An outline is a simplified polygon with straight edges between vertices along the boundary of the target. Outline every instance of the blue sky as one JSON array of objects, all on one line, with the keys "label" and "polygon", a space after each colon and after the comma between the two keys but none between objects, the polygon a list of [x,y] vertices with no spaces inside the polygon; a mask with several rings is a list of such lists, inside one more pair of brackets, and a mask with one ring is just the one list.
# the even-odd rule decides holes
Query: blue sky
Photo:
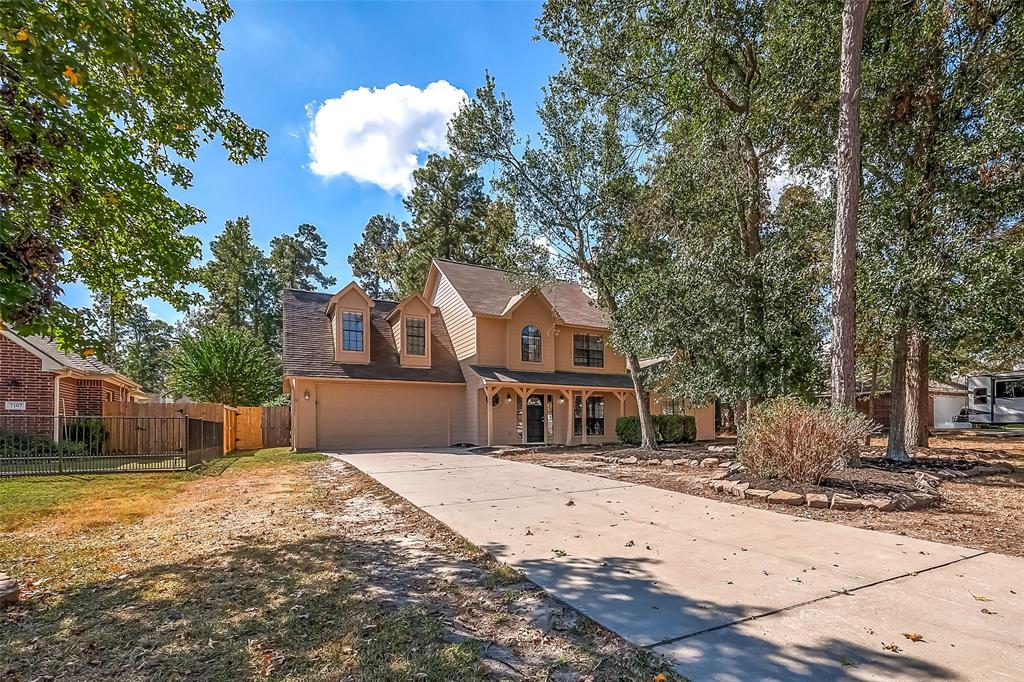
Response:
[{"label": "blue sky", "polygon": [[[352,277],[346,259],[368,218],[377,212],[404,215],[397,178],[405,170],[387,162],[390,157],[402,158],[403,146],[415,146],[420,128],[431,128],[435,139],[457,88],[470,95],[482,82],[486,68],[514,103],[521,131],[529,133],[536,125],[534,110],[548,76],[558,70],[560,55],[551,44],[534,40],[534,22],[542,7],[539,2],[254,2],[234,0],[235,15],[222,29],[225,50],[221,56],[227,106],[270,135],[267,158],[241,166],[232,165],[216,143],[203,148],[194,167],[194,186],[175,195],[205,212],[208,222],[188,229],[204,241],[204,255],[226,220],[243,214],[250,217],[256,242],[265,249],[271,238],[310,221],[329,243],[329,272],[343,284]],[[311,119],[326,104],[317,148],[321,162],[311,167]],[[87,305],[87,293],[81,287],[69,286],[64,300],[73,305]],[[148,301],[153,315],[171,321],[179,316],[163,302]],[[361,118],[384,118],[378,126],[355,125]],[[358,138],[372,127],[377,144]],[[360,98],[343,94],[366,87]],[[452,85],[437,84],[427,93],[419,93],[438,80]],[[381,92],[392,83],[417,88],[395,88]],[[439,110],[423,114],[420,109],[437,105]],[[379,153],[365,150],[379,148],[378,142],[389,146]],[[420,160],[428,150],[413,149]],[[359,182],[352,174],[373,180]]]}]

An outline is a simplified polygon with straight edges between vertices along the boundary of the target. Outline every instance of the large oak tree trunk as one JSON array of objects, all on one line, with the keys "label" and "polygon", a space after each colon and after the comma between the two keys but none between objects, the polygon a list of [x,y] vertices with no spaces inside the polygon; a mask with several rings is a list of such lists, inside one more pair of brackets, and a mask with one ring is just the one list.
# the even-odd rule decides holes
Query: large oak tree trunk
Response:
[{"label": "large oak tree trunk", "polygon": [[919,350],[918,336],[915,330],[908,335],[906,370],[906,391],[904,419],[904,432],[907,444],[916,444],[918,440],[918,434],[920,423],[918,419],[920,395],[919,385],[920,381]]},{"label": "large oak tree trunk", "polygon": [[833,405],[855,408],[854,312],[854,296],[857,224],[861,175],[860,162],[860,130],[859,126],[861,53],[868,0],[844,0],[840,71],[840,97],[839,128],[837,144],[837,204],[831,285],[831,396]]},{"label": "large oak tree trunk", "polygon": [[916,330],[908,340],[907,380],[907,394],[905,420],[906,443],[922,447],[929,447],[929,418],[931,407],[928,386],[929,362],[929,345],[927,337]]},{"label": "large oak tree trunk", "polygon": [[633,351],[625,353],[627,365],[631,375],[637,402],[641,428],[641,438],[640,449],[656,451],[661,450],[658,445],[651,415],[648,394],[646,390],[638,357]]},{"label": "large oak tree trunk", "polygon": [[[627,348],[624,354],[634,388],[641,428],[641,438],[640,449],[655,451],[660,450],[651,417],[648,395],[638,356],[627,329],[621,330]],[[588,272],[591,281],[597,290],[598,295],[613,318],[618,308],[615,298],[601,280],[594,276],[594,272]]]},{"label": "large oak tree trunk", "polygon": [[[908,329],[905,321],[900,321],[894,336],[889,428],[886,457],[898,461],[909,461],[910,457],[907,448],[906,432],[907,390]],[[905,315],[897,316],[905,319]]]}]

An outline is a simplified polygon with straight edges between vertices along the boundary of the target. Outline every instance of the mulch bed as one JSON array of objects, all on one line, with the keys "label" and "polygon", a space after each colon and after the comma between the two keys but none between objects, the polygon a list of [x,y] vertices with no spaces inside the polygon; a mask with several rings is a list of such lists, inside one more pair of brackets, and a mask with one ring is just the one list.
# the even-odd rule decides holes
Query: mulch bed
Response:
[{"label": "mulch bed", "polygon": [[798,483],[779,479],[765,479],[745,474],[729,476],[730,480],[741,480],[750,484],[752,488],[776,490],[784,490],[801,494],[814,493],[831,495],[836,493],[852,496],[865,496],[888,495],[911,492],[916,490],[912,476],[906,474],[894,473],[877,469],[862,468],[838,471],[824,478],[819,485]]},{"label": "mulch bed", "polygon": [[915,457],[908,461],[897,461],[882,457],[862,457],[862,466],[889,471],[904,472],[951,470],[958,471],[968,471],[986,460],[977,458],[973,459],[937,457]]}]

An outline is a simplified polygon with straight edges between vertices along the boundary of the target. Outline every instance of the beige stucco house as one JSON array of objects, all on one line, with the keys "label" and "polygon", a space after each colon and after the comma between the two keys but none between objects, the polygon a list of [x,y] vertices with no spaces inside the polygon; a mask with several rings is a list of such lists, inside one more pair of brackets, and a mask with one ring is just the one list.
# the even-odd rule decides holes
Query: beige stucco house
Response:
[{"label": "beige stucco house", "polygon": [[[500,270],[435,259],[422,290],[399,302],[371,299],[355,282],[332,294],[288,290],[284,297],[284,379],[286,392],[291,395],[293,445],[297,450],[450,446],[459,443],[484,444],[548,443],[571,444],[613,442],[616,418],[637,413],[632,383],[623,357],[607,346],[608,320],[576,283],[559,282],[547,287],[521,290]],[[713,438],[713,406],[709,434],[706,415],[698,414],[698,438]]]}]

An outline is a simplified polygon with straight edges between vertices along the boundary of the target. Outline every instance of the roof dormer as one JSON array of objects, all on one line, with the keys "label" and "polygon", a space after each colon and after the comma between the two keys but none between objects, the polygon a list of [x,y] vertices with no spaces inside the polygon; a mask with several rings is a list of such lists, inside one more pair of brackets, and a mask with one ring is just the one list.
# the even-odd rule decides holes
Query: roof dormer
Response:
[{"label": "roof dormer", "polygon": [[351,282],[331,298],[325,311],[331,320],[334,341],[335,357],[336,362],[366,364],[370,363],[370,317],[374,302],[357,283]]},{"label": "roof dormer", "polygon": [[431,364],[431,319],[436,310],[420,293],[413,293],[398,304],[389,314],[386,319],[391,326],[400,360],[402,367],[422,367],[429,368]]}]

